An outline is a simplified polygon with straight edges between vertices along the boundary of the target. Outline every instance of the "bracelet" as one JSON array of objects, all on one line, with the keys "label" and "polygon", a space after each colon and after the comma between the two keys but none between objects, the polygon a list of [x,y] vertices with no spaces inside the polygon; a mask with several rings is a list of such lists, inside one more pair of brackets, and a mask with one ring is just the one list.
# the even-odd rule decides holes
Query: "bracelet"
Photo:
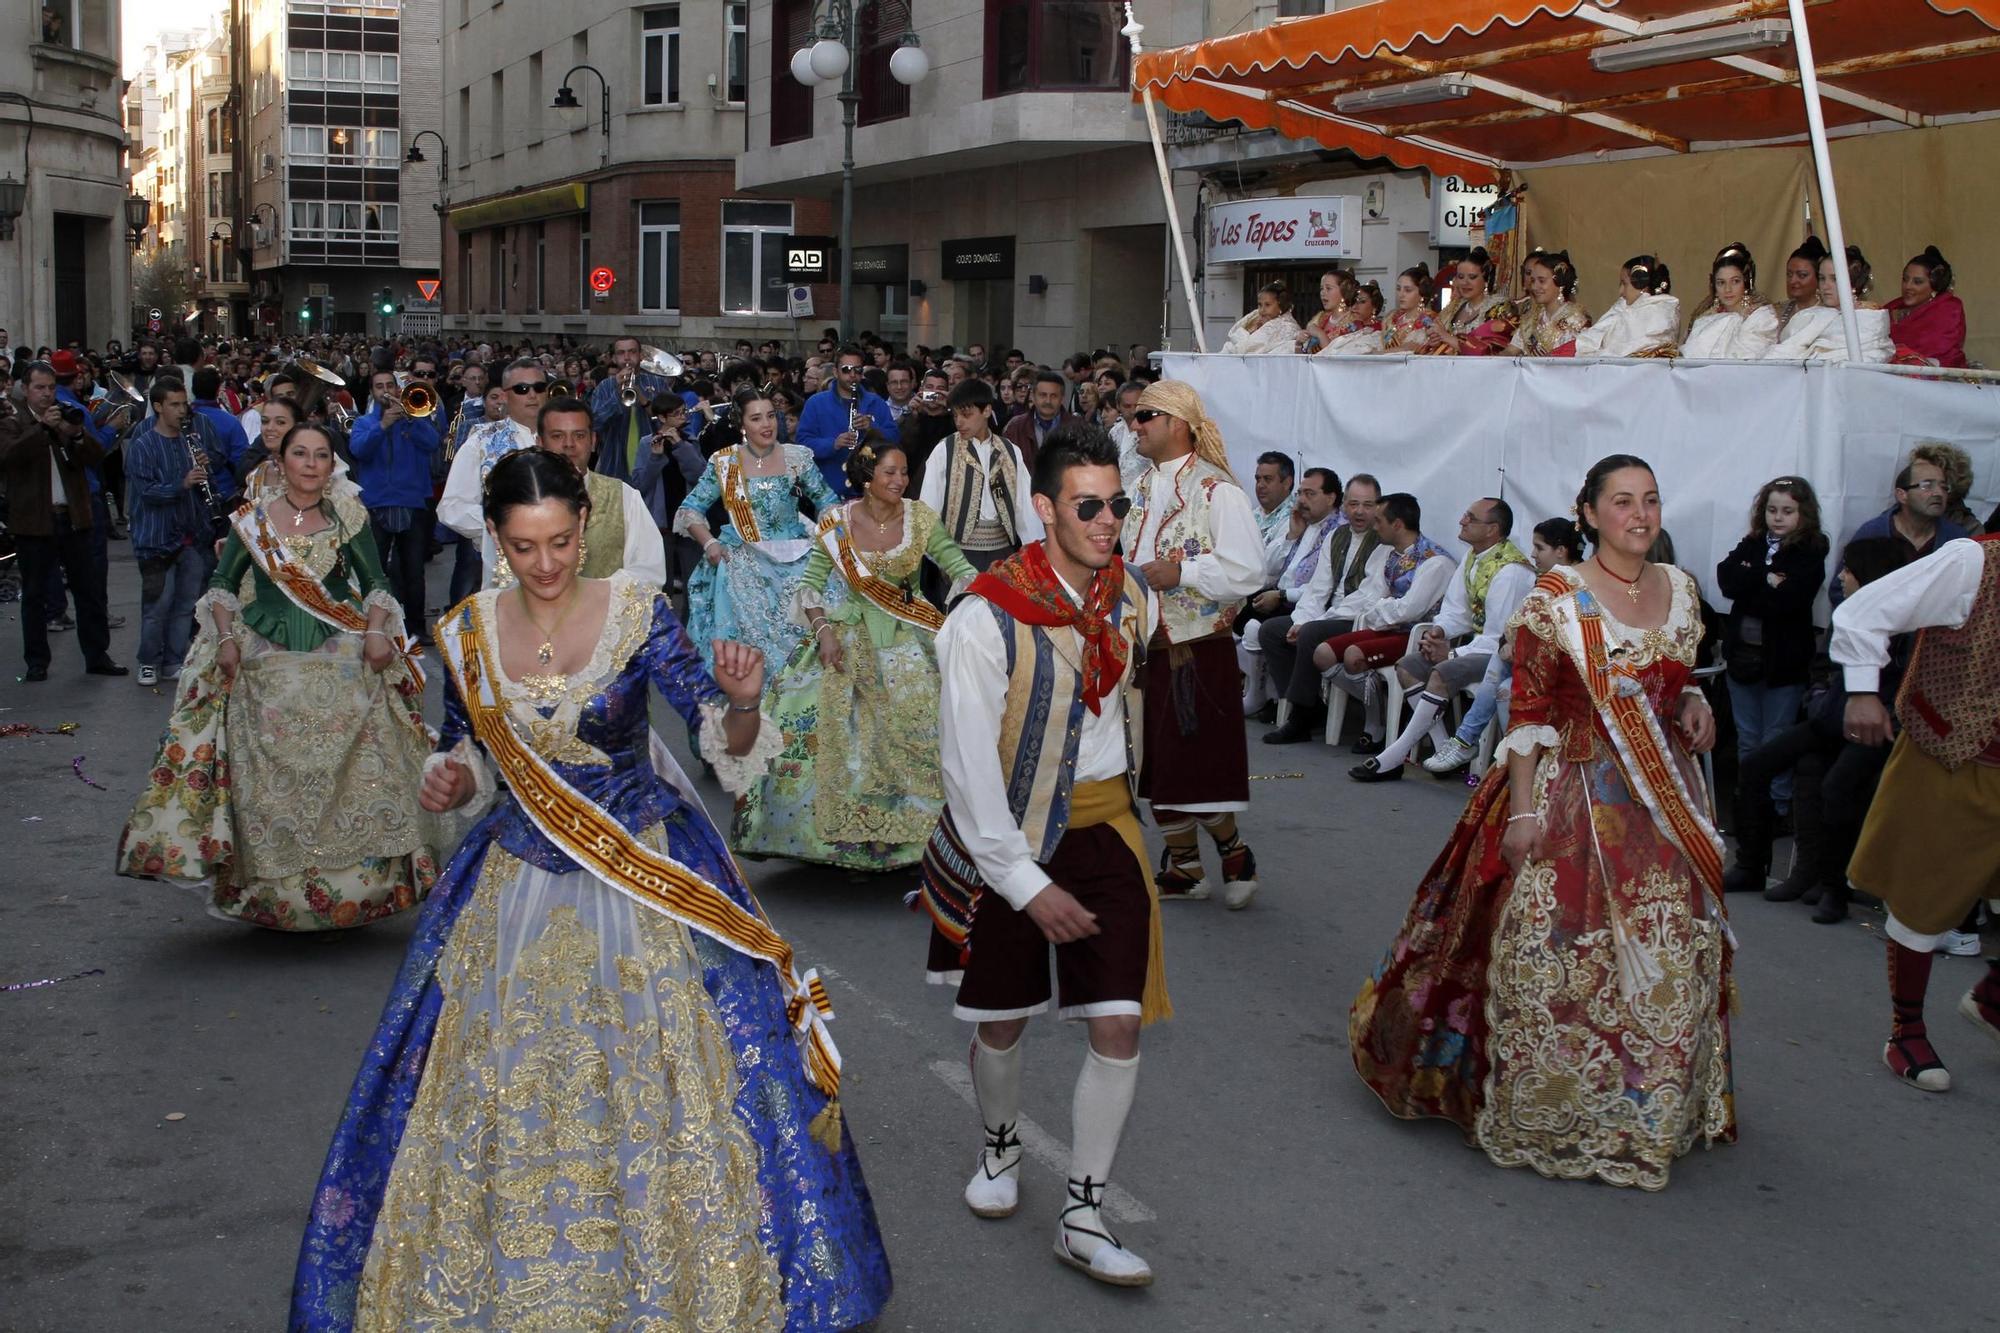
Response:
[{"label": "bracelet", "polygon": [[235,634],[233,632],[218,632],[217,639],[218,643],[225,642],[237,642]]},{"label": "bracelet", "polygon": [[813,631],[816,635],[821,631],[831,629],[830,623],[826,619],[821,619],[814,627]]},{"label": "bracelet", "polygon": [[719,538],[711,537],[702,548],[705,554],[709,547],[720,545]]},{"label": "bracelet", "polygon": [[1515,822],[1526,819],[1540,819],[1539,812],[1526,812],[1519,814],[1512,815],[1507,819],[1506,823],[1510,825]]},{"label": "bracelet", "polygon": [[761,699],[747,704],[739,704],[732,700],[727,703],[727,711],[737,713],[756,713],[761,711]]},{"label": "bracelet", "polygon": [[378,628],[370,628],[365,630],[363,635],[364,639],[370,635],[376,635],[388,640],[389,638],[385,631]]}]

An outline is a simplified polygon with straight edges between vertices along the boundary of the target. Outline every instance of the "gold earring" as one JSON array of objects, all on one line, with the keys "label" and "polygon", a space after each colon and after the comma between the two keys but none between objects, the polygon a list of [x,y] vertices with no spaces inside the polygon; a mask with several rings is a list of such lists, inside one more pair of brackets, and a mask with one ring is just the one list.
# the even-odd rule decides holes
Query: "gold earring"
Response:
[{"label": "gold earring", "polygon": [[580,574],[589,557],[587,537],[580,537],[578,545],[579,556],[578,565],[578,570]]},{"label": "gold earring", "polygon": [[515,576],[511,564],[504,554],[500,554],[494,574],[494,587],[499,590],[503,590],[512,586],[515,582]]}]

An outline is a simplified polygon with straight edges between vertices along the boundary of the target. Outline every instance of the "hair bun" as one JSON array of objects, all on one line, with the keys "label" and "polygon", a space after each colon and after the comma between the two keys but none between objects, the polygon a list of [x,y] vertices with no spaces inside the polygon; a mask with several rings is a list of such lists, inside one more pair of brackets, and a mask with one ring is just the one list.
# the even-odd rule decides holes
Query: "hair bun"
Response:
[{"label": "hair bun", "polygon": [[1940,250],[1934,245],[1928,245],[1923,252],[1922,257],[1934,265],[1943,265],[1946,261]]}]

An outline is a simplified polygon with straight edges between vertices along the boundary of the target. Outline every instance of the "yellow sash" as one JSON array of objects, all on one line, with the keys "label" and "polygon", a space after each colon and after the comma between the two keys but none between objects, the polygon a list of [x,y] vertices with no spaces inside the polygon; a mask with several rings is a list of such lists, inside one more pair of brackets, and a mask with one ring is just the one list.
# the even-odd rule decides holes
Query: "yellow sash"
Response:
[{"label": "yellow sash", "polygon": [[[862,563],[842,520],[842,509],[833,509],[821,522],[818,539],[839,568],[851,589],[891,617],[935,635],[943,628],[945,616],[928,601],[905,588],[875,575]],[[905,524],[913,521],[906,509]]]},{"label": "yellow sash", "polygon": [[[369,623],[358,599],[336,602],[319,578],[290,556],[281,539],[273,531],[261,506],[245,503],[232,515],[231,524],[248,554],[270,581],[294,604],[323,623],[342,632],[359,634],[366,631]],[[421,648],[410,638],[407,625],[404,633],[391,639],[420,688],[427,679],[421,663]]]},{"label": "yellow sash", "polygon": [[1123,775],[1109,779],[1075,783],[1071,790],[1069,828],[1073,830],[1108,824],[1129,847],[1147,886],[1150,903],[1149,954],[1142,1004],[1142,1026],[1174,1017],[1165,978],[1161,908],[1152,876],[1144,872],[1147,863],[1142,834],[1133,807],[1129,779]]},{"label": "yellow sash", "polygon": [[734,447],[717,452],[714,462],[720,484],[722,502],[740,539],[747,544],[754,544],[761,540],[761,532],[749,496],[742,468]]},{"label": "yellow sash", "polygon": [[809,1078],[831,1099],[837,1098],[842,1060],[825,1027],[834,1010],[816,970],[798,975],[791,947],[760,914],[737,904],[717,887],[666,854],[644,845],[612,816],[573,787],[518,737],[496,690],[497,665],[484,661],[483,607],[477,598],[468,601],[457,634],[441,636],[446,662],[457,683],[475,735],[504,778],[520,806],[535,826],[571,859],[638,903],[743,954],[770,963],[777,972]]}]

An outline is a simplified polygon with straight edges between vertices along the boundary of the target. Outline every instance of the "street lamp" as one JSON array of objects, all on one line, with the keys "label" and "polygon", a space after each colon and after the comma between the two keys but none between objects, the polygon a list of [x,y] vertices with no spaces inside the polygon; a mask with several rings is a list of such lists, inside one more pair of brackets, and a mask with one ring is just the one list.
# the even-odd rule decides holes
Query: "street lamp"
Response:
[{"label": "street lamp", "polygon": [[[257,248],[264,248],[275,238],[279,223],[279,213],[275,206],[267,201],[261,201],[253,206],[250,211],[251,232],[253,245]],[[264,227],[256,225],[256,221],[265,210],[269,210],[271,216],[268,232]]]},{"label": "street lamp", "polygon": [[610,98],[608,82],[602,72],[590,64],[579,64],[567,71],[551,105],[555,109],[581,109],[582,105],[570,84],[570,79],[579,72],[590,72],[599,79],[601,90],[601,130],[603,138],[600,165],[608,165],[611,125]]},{"label": "street lamp", "polygon": [[27,189],[27,183],[17,180],[10,171],[4,178],[0,178],[0,240],[14,239],[15,221],[24,212]]},{"label": "street lamp", "polygon": [[151,203],[146,197],[135,193],[124,200],[124,207],[128,229],[132,246],[136,249],[144,244],[145,233],[150,219]]},{"label": "street lamp", "polygon": [[434,130],[422,130],[412,137],[411,145],[406,154],[405,161],[412,164],[421,164],[428,161],[420,145],[422,140],[428,137],[436,140],[440,149],[441,159],[439,170],[438,208],[441,212],[448,198],[449,146],[440,133]]},{"label": "street lamp", "polygon": [[[226,220],[215,222],[209,237],[211,242],[218,242],[230,241],[234,239],[234,231],[233,224]],[[227,233],[223,230],[227,228]]]},{"label": "street lamp", "polygon": [[[851,295],[853,268],[852,228],[854,156],[853,147],[859,97],[855,84],[855,51],[859,16],[881,0],[821,0],[820,15],[813,28],[817,40],[795,53],[789,65],[794,79],[808,87],[839,79],[844,139],[839,240],[841,259],[840,292],[840,328],[843,342],[852,338],[854,322]],[[926,78],[930,65],[916,32],[906,29],[888,63],[891,76],[902,85],[911,86]]]}]

